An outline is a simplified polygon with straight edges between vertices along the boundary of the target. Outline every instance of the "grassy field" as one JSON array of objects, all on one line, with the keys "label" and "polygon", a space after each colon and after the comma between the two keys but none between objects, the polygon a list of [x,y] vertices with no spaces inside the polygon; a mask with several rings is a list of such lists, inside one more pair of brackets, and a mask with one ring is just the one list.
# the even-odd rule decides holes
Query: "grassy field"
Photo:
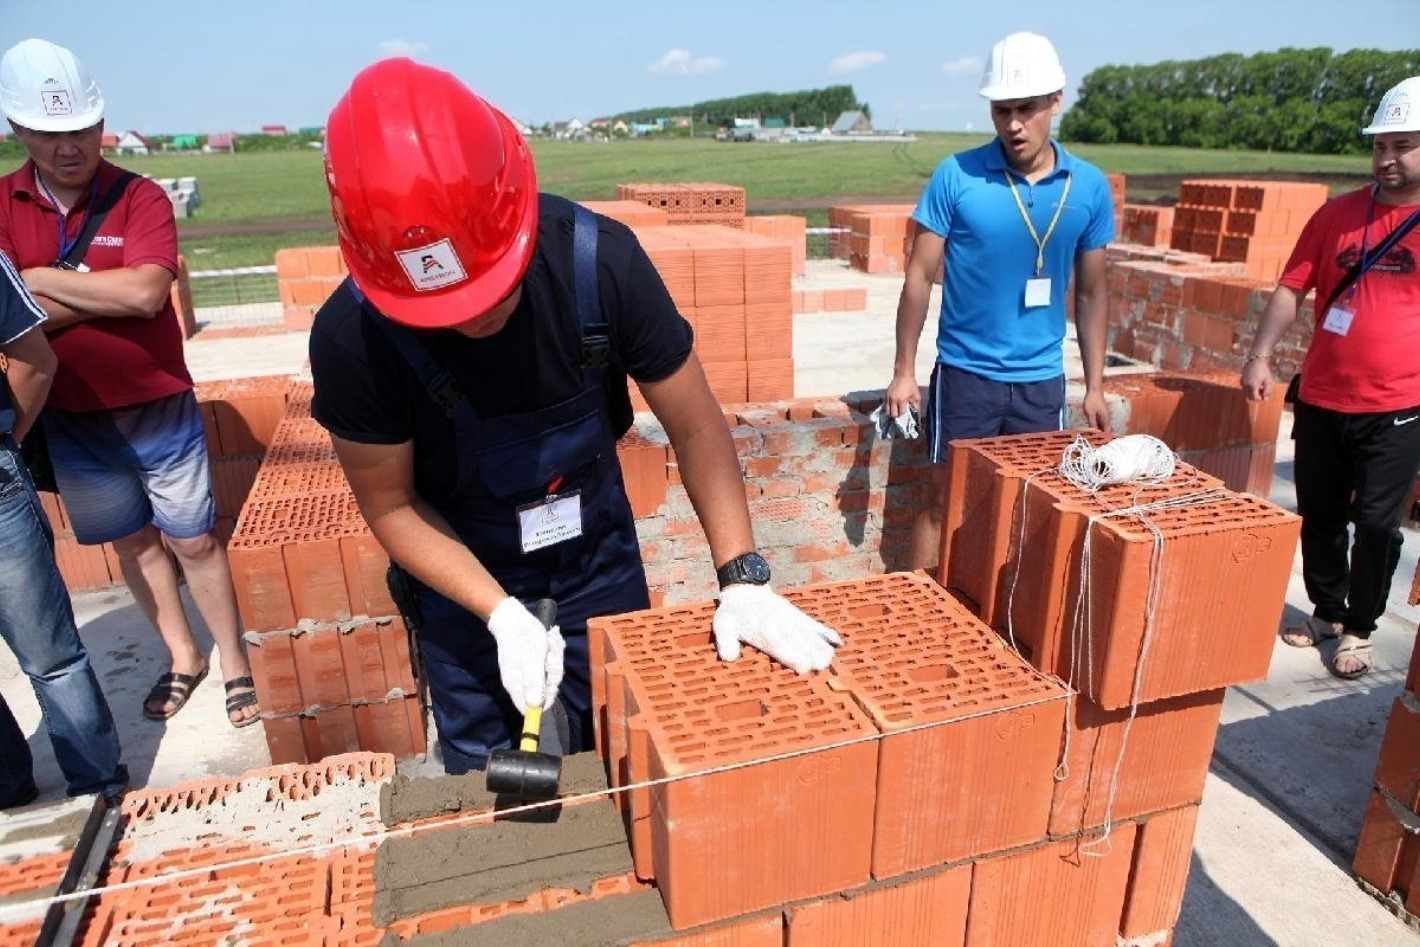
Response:
[{"label": "grassy field", "polygon": [[[849,199],[915,200],[933,168],[944,156],[987,140],[985,135],[933,133],[902,143],[803,142],[791,144],[713,142],[707,140],[623,141],[604,144],[534,141],[541,189],[583,201],[612,199],[617,182],[710,181],[745,187],[751,211],[806,213],[812,224],[822,224],[828,204]],[[122,165],[155,177],[196,176],[203,202],[193,218],[178,222],[183,249],[193,270],[269,263],[279,247],[334,242],[320,152],[306,151],[220,155],[180,155],[123,158]],[[1284,174],[1329,177],[1368,174],[1369,162],[1365,156],[1321,156],[1255,152],[1125,146],[1081,146],[1072,150],[1108,171],[1134,175]],[[1130,199],[1166,197],[1168,192],[1130,185]]]}]

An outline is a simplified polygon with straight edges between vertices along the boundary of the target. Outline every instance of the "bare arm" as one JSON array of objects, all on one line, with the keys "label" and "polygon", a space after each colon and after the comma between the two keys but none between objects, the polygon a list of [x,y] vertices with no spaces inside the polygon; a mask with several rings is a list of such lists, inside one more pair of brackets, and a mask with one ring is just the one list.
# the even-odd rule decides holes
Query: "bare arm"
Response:
[{"label": "bare arm", "polygon": [[1103,391],[1105,356],[1108,328],[1108,302],[1105,249],[1102,247],[1078,253],[1075,262],[1075,308],[1077,339],[1085,374],[1086,391],[1083,409],[1087,422],[1098,429],[1107,430],[1109,425],[1108,413]]},{"label": "bare arm", "polygon": [[16,414],[12,436],[16,442],[23,441],[44,403],[52,382],[57,360],[43,332],[36,327],[1,347],[7,362],[6,379],[10,391],[11,405]]},{"label": "bare arm", "polygon": [[640,385],[641,392],[666,431],[675,452],[683,484],[705,532],[716,569],[739,554],[755,549],[743,478],[733,441],[721,410],[707,384],[698,357],[693,352],[683,366],[665,380]]},{"label": "bare arm", "polygon": [[920,408],[920,390],[916,378],[915,369],[918,345],[928,311],[932,289],[937,276],[941,272],[945,248],[945,239],[914,221],[911,249],[897,311],[895,333],[896,345],[892,380],[885,394],[888,415],[895,417],[903,415],[909,403]]},{"label": "bare arm", "polygon": [[151,318],[161,311],[170,291],[173,280],[173,274],[158,264],[147,263],[136,266],[96,272],[79,272],[49,267],[33,267],[23,271],[22,278],[50,317],[44,328],[50,332],[78,322],[101,317],[130,317]]},{"label": "bare arm", "polygon": [[376,538],[392,559],[422,582],[484,620],[508,594],[440,516],[414,493],[412,441],[396,445],[371,445],[349,441],[332,435],[332,444],[363,515]]},{"label": "bare arm", "polygon": [[1252,400],[1267,400],[1274,381],[1270,361],[1271,355],[1276,345],[1297,317],[1303,295],[1288,287],[1277,285],[1260,319],[1257,333],[1249,350],[1249,356],[1243,367],[1241,383],[1247,397]]}]

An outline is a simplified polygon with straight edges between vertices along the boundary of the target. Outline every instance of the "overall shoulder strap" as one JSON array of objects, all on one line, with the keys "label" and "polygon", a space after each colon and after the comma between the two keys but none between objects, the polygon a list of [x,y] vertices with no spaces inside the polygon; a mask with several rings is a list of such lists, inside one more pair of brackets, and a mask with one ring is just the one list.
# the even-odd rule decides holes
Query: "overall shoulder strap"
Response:
[{"label": "overall shoulder strap", "polygon": [[407,328],[394,322],[365,303],[365,298],[351,278],[347,277],[352,292],[361,303],[364,313],[372,319],[415,373],[422,387],[447,416],[452,418],[461,411],[468,412],[471,417],[477,417],[457,380],[433,358],[422,340]]},{"label": "overall shoulder strap", "polygon": [[589,382],[599,381],[609,360],[610,347],[609,324],[602,317],[597,266],[598,229],[596,219],[590,210],[574,202],[573,261],[574,290],[582,338],[582,368]]}]

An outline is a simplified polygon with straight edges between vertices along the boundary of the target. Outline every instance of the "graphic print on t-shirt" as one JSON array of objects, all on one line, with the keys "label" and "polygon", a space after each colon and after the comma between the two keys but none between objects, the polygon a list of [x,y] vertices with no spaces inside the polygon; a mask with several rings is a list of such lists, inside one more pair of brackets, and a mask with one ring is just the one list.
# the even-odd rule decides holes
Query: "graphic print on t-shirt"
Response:
[{"label": "graphic print on t-shirt", "polygon": [[[1402,243],[1398,243],[1368,269],[1367,273],[1385,273],[1393,275],[1408,276],[1416,272],[1416,260],[1413,252]],[[1359,243],[1352,243],[1343,248],[1336,258],[1336,264],[1342,273],[1347,272],[1361,259],[1361,247]]]}]

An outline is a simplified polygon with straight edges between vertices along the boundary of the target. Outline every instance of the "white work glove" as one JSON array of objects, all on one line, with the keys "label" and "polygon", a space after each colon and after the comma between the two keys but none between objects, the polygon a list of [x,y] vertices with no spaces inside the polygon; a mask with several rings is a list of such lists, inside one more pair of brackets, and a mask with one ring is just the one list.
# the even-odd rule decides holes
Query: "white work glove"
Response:
[{"label": "white work glove", "polygon": [[502,684],[520,711],[537,704],[548,710],[555,700],[563,675],[565,644],[558,625],[548,629],[516,598],[508,597],[501,601],[490,615],[487,624],[496,642],[499,668]]},{"label": "white work glove", "polygon": [[717,651],[721,660],[734,661],[739,657],[742,642],[751,645],[800,674],[828,668],[834,656],[833,647],[843,644],[838,634],[808,615],[779,595],[768,585],[734,584],[723,589],[712,623]]}]

